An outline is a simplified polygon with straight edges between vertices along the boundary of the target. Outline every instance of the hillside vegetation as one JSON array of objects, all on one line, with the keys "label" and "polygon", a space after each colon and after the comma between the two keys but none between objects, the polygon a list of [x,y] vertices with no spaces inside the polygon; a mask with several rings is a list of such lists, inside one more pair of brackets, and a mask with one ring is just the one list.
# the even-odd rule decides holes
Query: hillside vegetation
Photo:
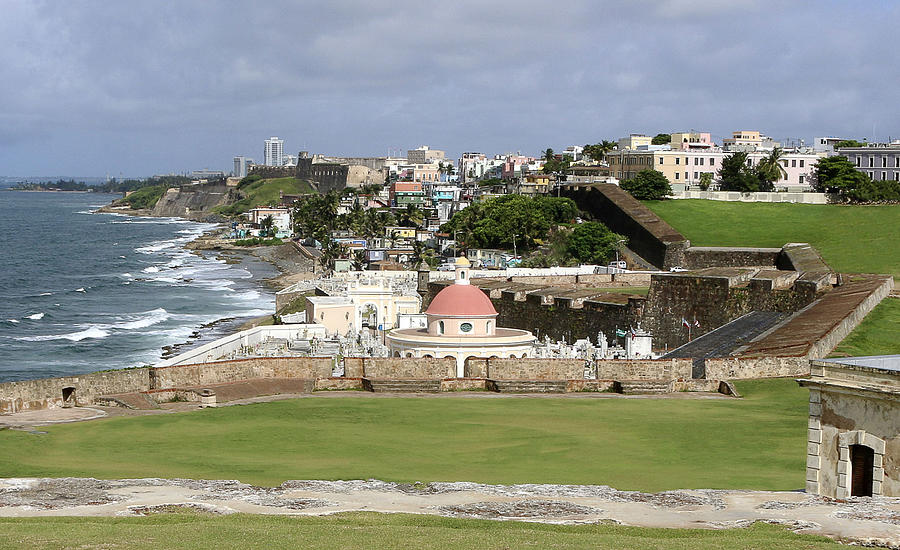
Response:
[{"label": "hillside vegetation", "polygon": [[823,257],[835,270],[850,273],[876,273],[893,275],[896,281],[900,276],[900,254],[896,253],[900,237],[900,205],[869,206],[745,203],[699,200],[647,201],[647,206],[685,236],[696,246],[731,246],[780,247],[787,242],[808,242],[818,249]]},{"label": "hillside vegetation", "polygon": [[281,193],[288,194],[308,194],[317,192],[309,182],[292,177],[288,177],[264,179],[255,179],[251,176],[242,180],[238,188],[243,198],[231,205],[214,207],[213,212],[224,216],[235,217],[255,207],[273,205],[277,204]]},{"label": "hillside vegetation", "polygon": [[128,205],[133,209],[149,209],[153,208],[169,187],[165,185],[155,185],[140,188],[129,195],[117,201],[116,204],[121,205]]}]

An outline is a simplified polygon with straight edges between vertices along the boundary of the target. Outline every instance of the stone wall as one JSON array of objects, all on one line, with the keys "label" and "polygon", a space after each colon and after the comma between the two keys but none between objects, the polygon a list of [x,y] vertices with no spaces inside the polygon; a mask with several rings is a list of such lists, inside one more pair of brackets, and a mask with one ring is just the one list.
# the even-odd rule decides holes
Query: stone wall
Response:
[{"label": "stone wall", "polygon": [[168,189],[162,196],[152,210],[150,215],[156,217],[180,217],[195,220],[202,220],[209,216],[213,208],[220,205],[227,205],[233,203],[239,198],[235,189],[223,183],[208,183]]},{"label": "stone wall", "polygon": [[705,360],[706,378],[710,380],[724,380],[803,376],[809,374],[810,369],[808,359],[801,357],[769,357],[747,358],[727,357],[729,358],[709,358]]},{"label": "stone wall", "polygon": [[577,359],[557,359],[523,358],[518,359],[504,358],[496,358],[492,359],[470,359],[466,361],[466,376],[496,380],[557,380],[584,379],[585,360]]},{"label": "stone wall", "polygon": [[363,357],[359,358],[344,358],[344,376],[372,379],[400,379],[423,380],[436,380],[456,377],[456,360],[451,358],[384,358]]},{"label": "stone wall", "polygon": [[596,184],[580,188],[572,186],[565,189],[563,195],[574,200],[580,209],[589,213],[596,219],[602,222],[612,230],[629,238],[627,247],[655,266],[663,269],[682,264],[684,250],[690,245],[686,238],[629,194],[613,184]]},{"label": "stone wall", "polygon": [[623,380],[675,380],[691,378],[692,364],[691,359],[660,359],[656,360],[601,360],[596,362],[596,379]]},{"label": "stone wall", "polygon": [[298,173],[296,167],[284,166],[276,166],[254,165],[250,167],[250,174],[257,175],[267,179],[270,178],[297,177]]},{"label": "stone wall", "polygon": [[331,377],[333,362],[332,357],[263,357],[220,361],[190,365],[183,365],[149,369],[150,389],[198,386],[257,378],[291,378],[312,380]]},{"label": "stone wall", "polygon": [[685,252],[682,267],[691,270],[713,267],[769,266],[774,267],[781,250],[777,248],[750,248],[728,247],[689,247]]},{"label": "stone wall", "polygon": [[74,398],[66,404],[89,405],[100,395],[144,391],[150,389],[149,383],[148,368],[131,369],[99,372],[75,376],[0,383],[0,414],[8,414],[28,410],[58,407],[63,405],[63,388],[75,388]]},{"label": "stone wall", "polygon": [[894,287],[893,277],[885,277],[884,281],[875,291],[870,294],[857,305],[822,338],[816,341],[811,347],[807,357],[814,358],[820,358],[828,356],[840,343],[847,336],[858,326],[869,312],[891,293]]}]

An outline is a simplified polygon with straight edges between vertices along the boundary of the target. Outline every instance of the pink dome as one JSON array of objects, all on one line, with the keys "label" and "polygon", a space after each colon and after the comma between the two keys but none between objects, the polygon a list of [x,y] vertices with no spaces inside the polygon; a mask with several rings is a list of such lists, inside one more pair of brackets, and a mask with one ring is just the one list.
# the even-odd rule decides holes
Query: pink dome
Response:
[{"label": "pink dome", "polygon": [[452,284],[440,291],[431,302],[425,313],[430,315],[462,317],[473,317],[494,316],[498,315],[489,297],[477,287],[465,284]]}]

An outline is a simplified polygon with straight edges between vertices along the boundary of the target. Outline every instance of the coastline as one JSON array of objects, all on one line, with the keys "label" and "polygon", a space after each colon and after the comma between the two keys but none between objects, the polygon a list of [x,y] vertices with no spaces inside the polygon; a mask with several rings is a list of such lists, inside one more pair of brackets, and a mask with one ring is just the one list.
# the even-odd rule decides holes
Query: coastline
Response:
[{"label": "coastline", "polygon": [[[315,276],[312,261],[302,257],[293,245],[289,241],[282,245],[272,246],[240,247],[218,237],[229,227],[224,223],[218,223],[216,227],[205,232],[194,239],[184,244],[182,248],[194,254],[215,253],[215,257],[229,264],[240,264],[253,274],[253,282],[266,293],[274,293],[295,283]],[[264,324],[271,324],[277,311],[273,310],[270,314],[257,317],[240,317],[228,316],[201,325],[184,341],[162,347],[162,359],[166,359],[203,343]],[[97,213],[118,214],[139,217],[160,217],[152,215],[152,209],[132,209],[128,207],[114,207],[110,205],[105,205],[93,211]],[[279,273],[274,276],[268,276],[255,264],[267,264]],[[183,219],[196,220],[177,216]]]}]

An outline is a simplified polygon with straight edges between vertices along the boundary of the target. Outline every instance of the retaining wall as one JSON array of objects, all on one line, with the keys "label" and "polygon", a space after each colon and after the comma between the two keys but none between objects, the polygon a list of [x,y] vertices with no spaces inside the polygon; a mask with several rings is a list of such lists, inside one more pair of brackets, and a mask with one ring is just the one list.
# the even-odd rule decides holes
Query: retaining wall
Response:
[{"label": "retaining wall", "polygon": [[150,389],[197,386],[257,378],[281,378],[314,380],[318,378],[331,377],[334,360],[330,357],[264,357],[221,361],[190,365],[182,365],[150,369]]},{"label": "retaining wall", "polygon": [[705,360],[706,378],[710,380],[725,380],[801,376],[808,375],[810,369],[809,360],[804,357],[774,357],[740,358],[730,357],[728,358],[710,358]]},{"label": "retaining wall", "polygon": [[585,361],[580,359],[557,359],[525,358],[513,359],[509,358],[479,359],[473,358],[466,361],[466,377],[479,378],[486,378],[494,380],[557,380],[584,379]]},{"label": "retaining wall", "polygon": [[75,376],[0,383],[0,414],[8,414],[22,411],[57,407],[63,405],[63,396],[62,392],[64,388],[75,388],[74,401],[70,399],[69,404],[85,405],[92,404],[97,397],[104,394],[125,393],[150,390],[148,368],[131,369],[99,372]]},{"label": "retaining wall", "polygon": [[596,379],[626,380],[669,380],[690,379],[692,370],[692,359],[663,359],[651,360],[601,360],[596,362]]},{"label": "retaining wall", "polygon": [[357,357],[357,358],[344,358],[344,376],[372,379],[399,379],[422,380],[436,380],[456,377],[456,360],[451,358],[385,358]]}]

